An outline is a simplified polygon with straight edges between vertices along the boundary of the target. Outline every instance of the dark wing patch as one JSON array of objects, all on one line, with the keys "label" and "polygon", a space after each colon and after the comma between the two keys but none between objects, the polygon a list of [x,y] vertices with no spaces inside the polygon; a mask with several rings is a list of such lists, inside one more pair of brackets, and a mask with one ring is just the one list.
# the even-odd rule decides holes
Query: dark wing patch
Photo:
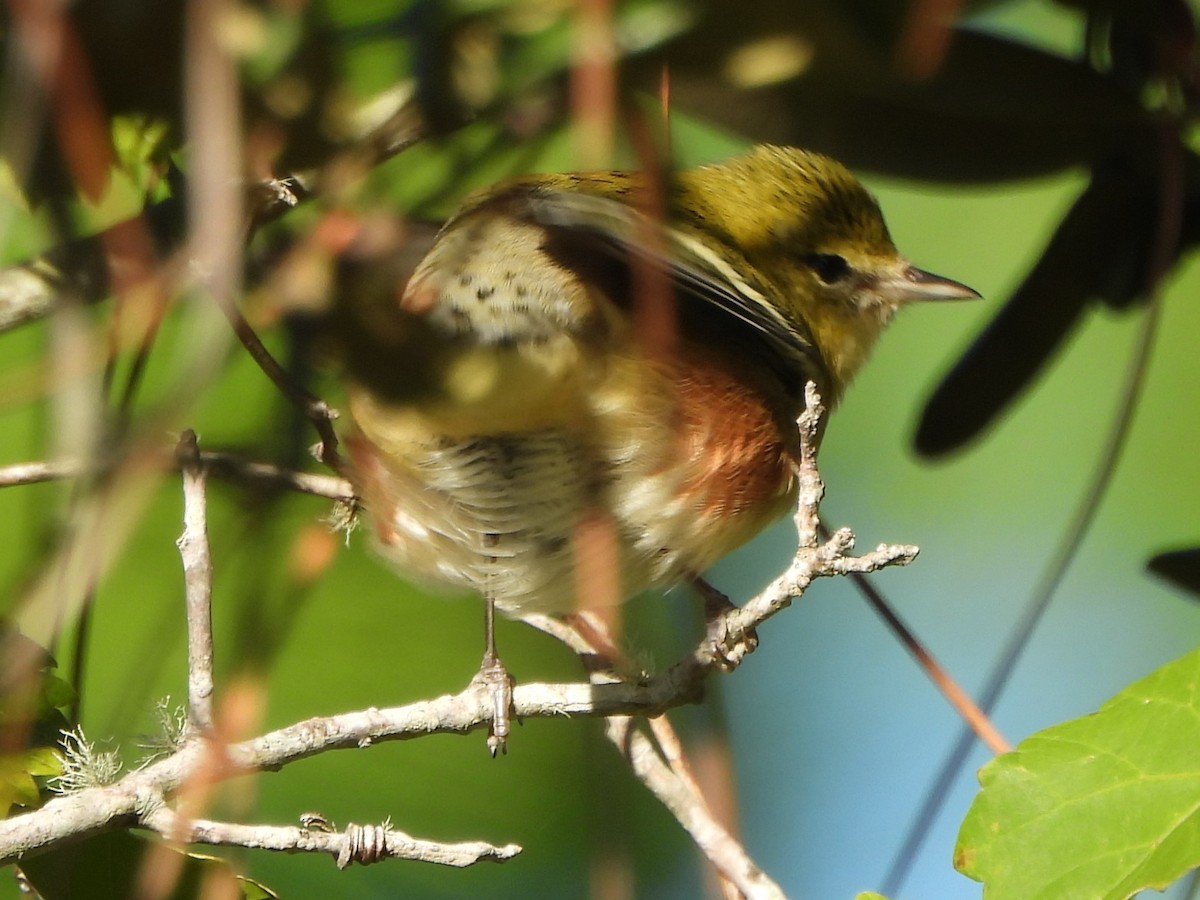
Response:
[{"label": "dark wing patch", "polygon": [[728,261],[688,232],[655,221],[623,202],[585,192],[535,189],[524,200],[531,218],[548,229],[565,229],[577,235],[586,235],[618,257],[633,255],[666,271],[682,294],[702,301],[746,324],[786,362],[805,372],[812,371],[815,361],[820,372],[819,353],[809,333],[784,318],[775,307],[765,301],[762,290],[743,277]]}]

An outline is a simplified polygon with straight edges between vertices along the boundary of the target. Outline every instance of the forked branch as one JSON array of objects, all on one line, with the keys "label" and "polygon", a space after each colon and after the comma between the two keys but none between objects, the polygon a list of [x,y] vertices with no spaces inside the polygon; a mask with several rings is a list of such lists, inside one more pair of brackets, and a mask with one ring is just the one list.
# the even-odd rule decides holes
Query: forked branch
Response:
[{"label": "forked branch", "polygon": [[[436,733],[463,733],[487,727],[494,713],[488,692],[473,685],[459,693],[387,709],[368,709],[308,720],[238,743],[222,743],[212,728],[211,630],[207,625],[212,592],[212,571],[206,536],[204,479],[210,470],[268,481],[352,503],[340,479],[319,480],[199,451],[190,432],[182,439],[178,456],[185,483],[185,531],[179,542],[186,577],[189,629],[189,725],[174,752],[109,784],[87,787],[50,800],[43,808],[0,822],[0,863],[11,862],[81,836],[124,827],[145,828],[178,842],[222,844],[297,852],[328,852],[342,865],[398,857],[461,866],[482,860],[503,861],[521,852],[515,845],[436,842],[410,837],[386,824],[333,829],[319,816],[308,816],[299,827],[221,823],[203,819],[194,803],[184,802],[192,786],[270,770],[329,750],[363,748],[380,741],[413,739]],[[819,540],[818,506],[824,489],[814,460],[821,406],[810,384],[809,409],[800,420],[803,453],[798,467],[799,501],[795,518],[800,540],[792,565],[766,589],[741,607],[726,607],[701,641],[676,664],[654,676],[619,676],[624,667],[598,619],[582,615],[565,620],[546,616],[527,616],[527,622],[559,638],[587,661],[591,683],[517,685],[513,695],[514,714],[520,718],[597,716],[609,718],[609,736],[629,761],[634,774],[662,800],[726,879],[747,897],[780,897],[781,892],[710,812],[664,719],[648,732],[637,721],[700,698],[709,674],[736,666],[754,648],[754,629],[798,598],[815,579],[908,563],[918,551],[909,545],[882,545],[862,556],[850,556],[854,536],[842,529],[826,541]],[[27,463],[8,483],[38,480],[69,472]]]}]

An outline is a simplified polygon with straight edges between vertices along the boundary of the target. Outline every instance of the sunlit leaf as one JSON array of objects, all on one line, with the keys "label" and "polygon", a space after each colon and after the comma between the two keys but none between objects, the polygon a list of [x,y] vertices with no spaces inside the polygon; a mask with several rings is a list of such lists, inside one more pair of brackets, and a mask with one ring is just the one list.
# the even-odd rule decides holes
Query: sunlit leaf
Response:
[{"label": "sunlit leaf", "polygon": [[985,765],[978,773],[982,787],[961,827],[955,854],[955,866],[967,876],[983,882],[988,900],[1057,900],[1064,897],[1123,899],[1146,887],[1162,889],[1200,862],[1200,656],[1199,649],[1129,686],[1103,705],[1097,713],[1054,726],[1027,739],[1014,750]]},{"label": "sunlit leaf", "polygon": [[37,805],[40,799],[40,789],[35,777],[45,777],[59,774],[62,769],[61,761],[54,747],[34,747],[21,752],[0,756],[0,819],[8,814],[14,806],[31,807]]},{"label": "sunlit leaf", "polygon": [[0,756],[0,816],[7,815],[13,806],[35,806],[39,798],[39,789],[31,774],[23,753]]}]

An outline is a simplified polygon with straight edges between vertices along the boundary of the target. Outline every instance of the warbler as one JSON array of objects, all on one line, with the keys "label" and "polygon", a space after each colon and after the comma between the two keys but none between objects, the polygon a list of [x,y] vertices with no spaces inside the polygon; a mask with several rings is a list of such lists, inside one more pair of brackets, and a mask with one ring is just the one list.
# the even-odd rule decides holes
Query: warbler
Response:
[{"label": "warbler", "polygon": [[[355,430],[347,441],[354,477],[381,553],[407,573],[481,594],[507,613],[559,612],[627,598],[646,588],[694,576],[786,512],[796,500],[797,424],[809,380],[832,408],[897,310],[910,301],[978,297],[973,289],[914,267],[895,249],[876,200],[845,167],[828,157],[794,148],[762,146],[724,163],[666,175],[659,186],[642,174],[618,172],[525,176],[469,196],[406,280],[350,283],[344,307],[347,399]],[[599,523],[609,536],[615,588],[600,593],[578,579],[579,535]],[[647,272],[669,288],[676,326],[659,353],[638,332]]]}]

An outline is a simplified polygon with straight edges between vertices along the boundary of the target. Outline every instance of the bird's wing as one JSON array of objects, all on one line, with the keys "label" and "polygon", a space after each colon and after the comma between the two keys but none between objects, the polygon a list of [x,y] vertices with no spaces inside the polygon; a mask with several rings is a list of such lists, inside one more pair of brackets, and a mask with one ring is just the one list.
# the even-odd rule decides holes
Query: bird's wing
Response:
[{"label": "bird's wing", "polygon": [[544,250],[545,227],[514,214],[510,203],[485,197],[470,204],[444,227],[411,275],[366,277],[344,286],[339,299],[342,354],[350,383],[379,403],[422,416],[445,434],[535,430],[578,419],[600,354],[593,333],[604,326],[604,315],[587,281],[561,265]]},{"label": "bird's wing", "polygon": [[705,302],[748,325],[784,359],[807,371],[819,353],[811,336],[803,326],[783,318],[776,304],[770,303],[761,288],[751,283],[722,253],[689,231],[657,220],[614,198],[574,190],[534,189],[526,200],[532,219],[549,229],[565,229],[596,241],[620,257],[634,256],[664,270],[684,295]]}]

